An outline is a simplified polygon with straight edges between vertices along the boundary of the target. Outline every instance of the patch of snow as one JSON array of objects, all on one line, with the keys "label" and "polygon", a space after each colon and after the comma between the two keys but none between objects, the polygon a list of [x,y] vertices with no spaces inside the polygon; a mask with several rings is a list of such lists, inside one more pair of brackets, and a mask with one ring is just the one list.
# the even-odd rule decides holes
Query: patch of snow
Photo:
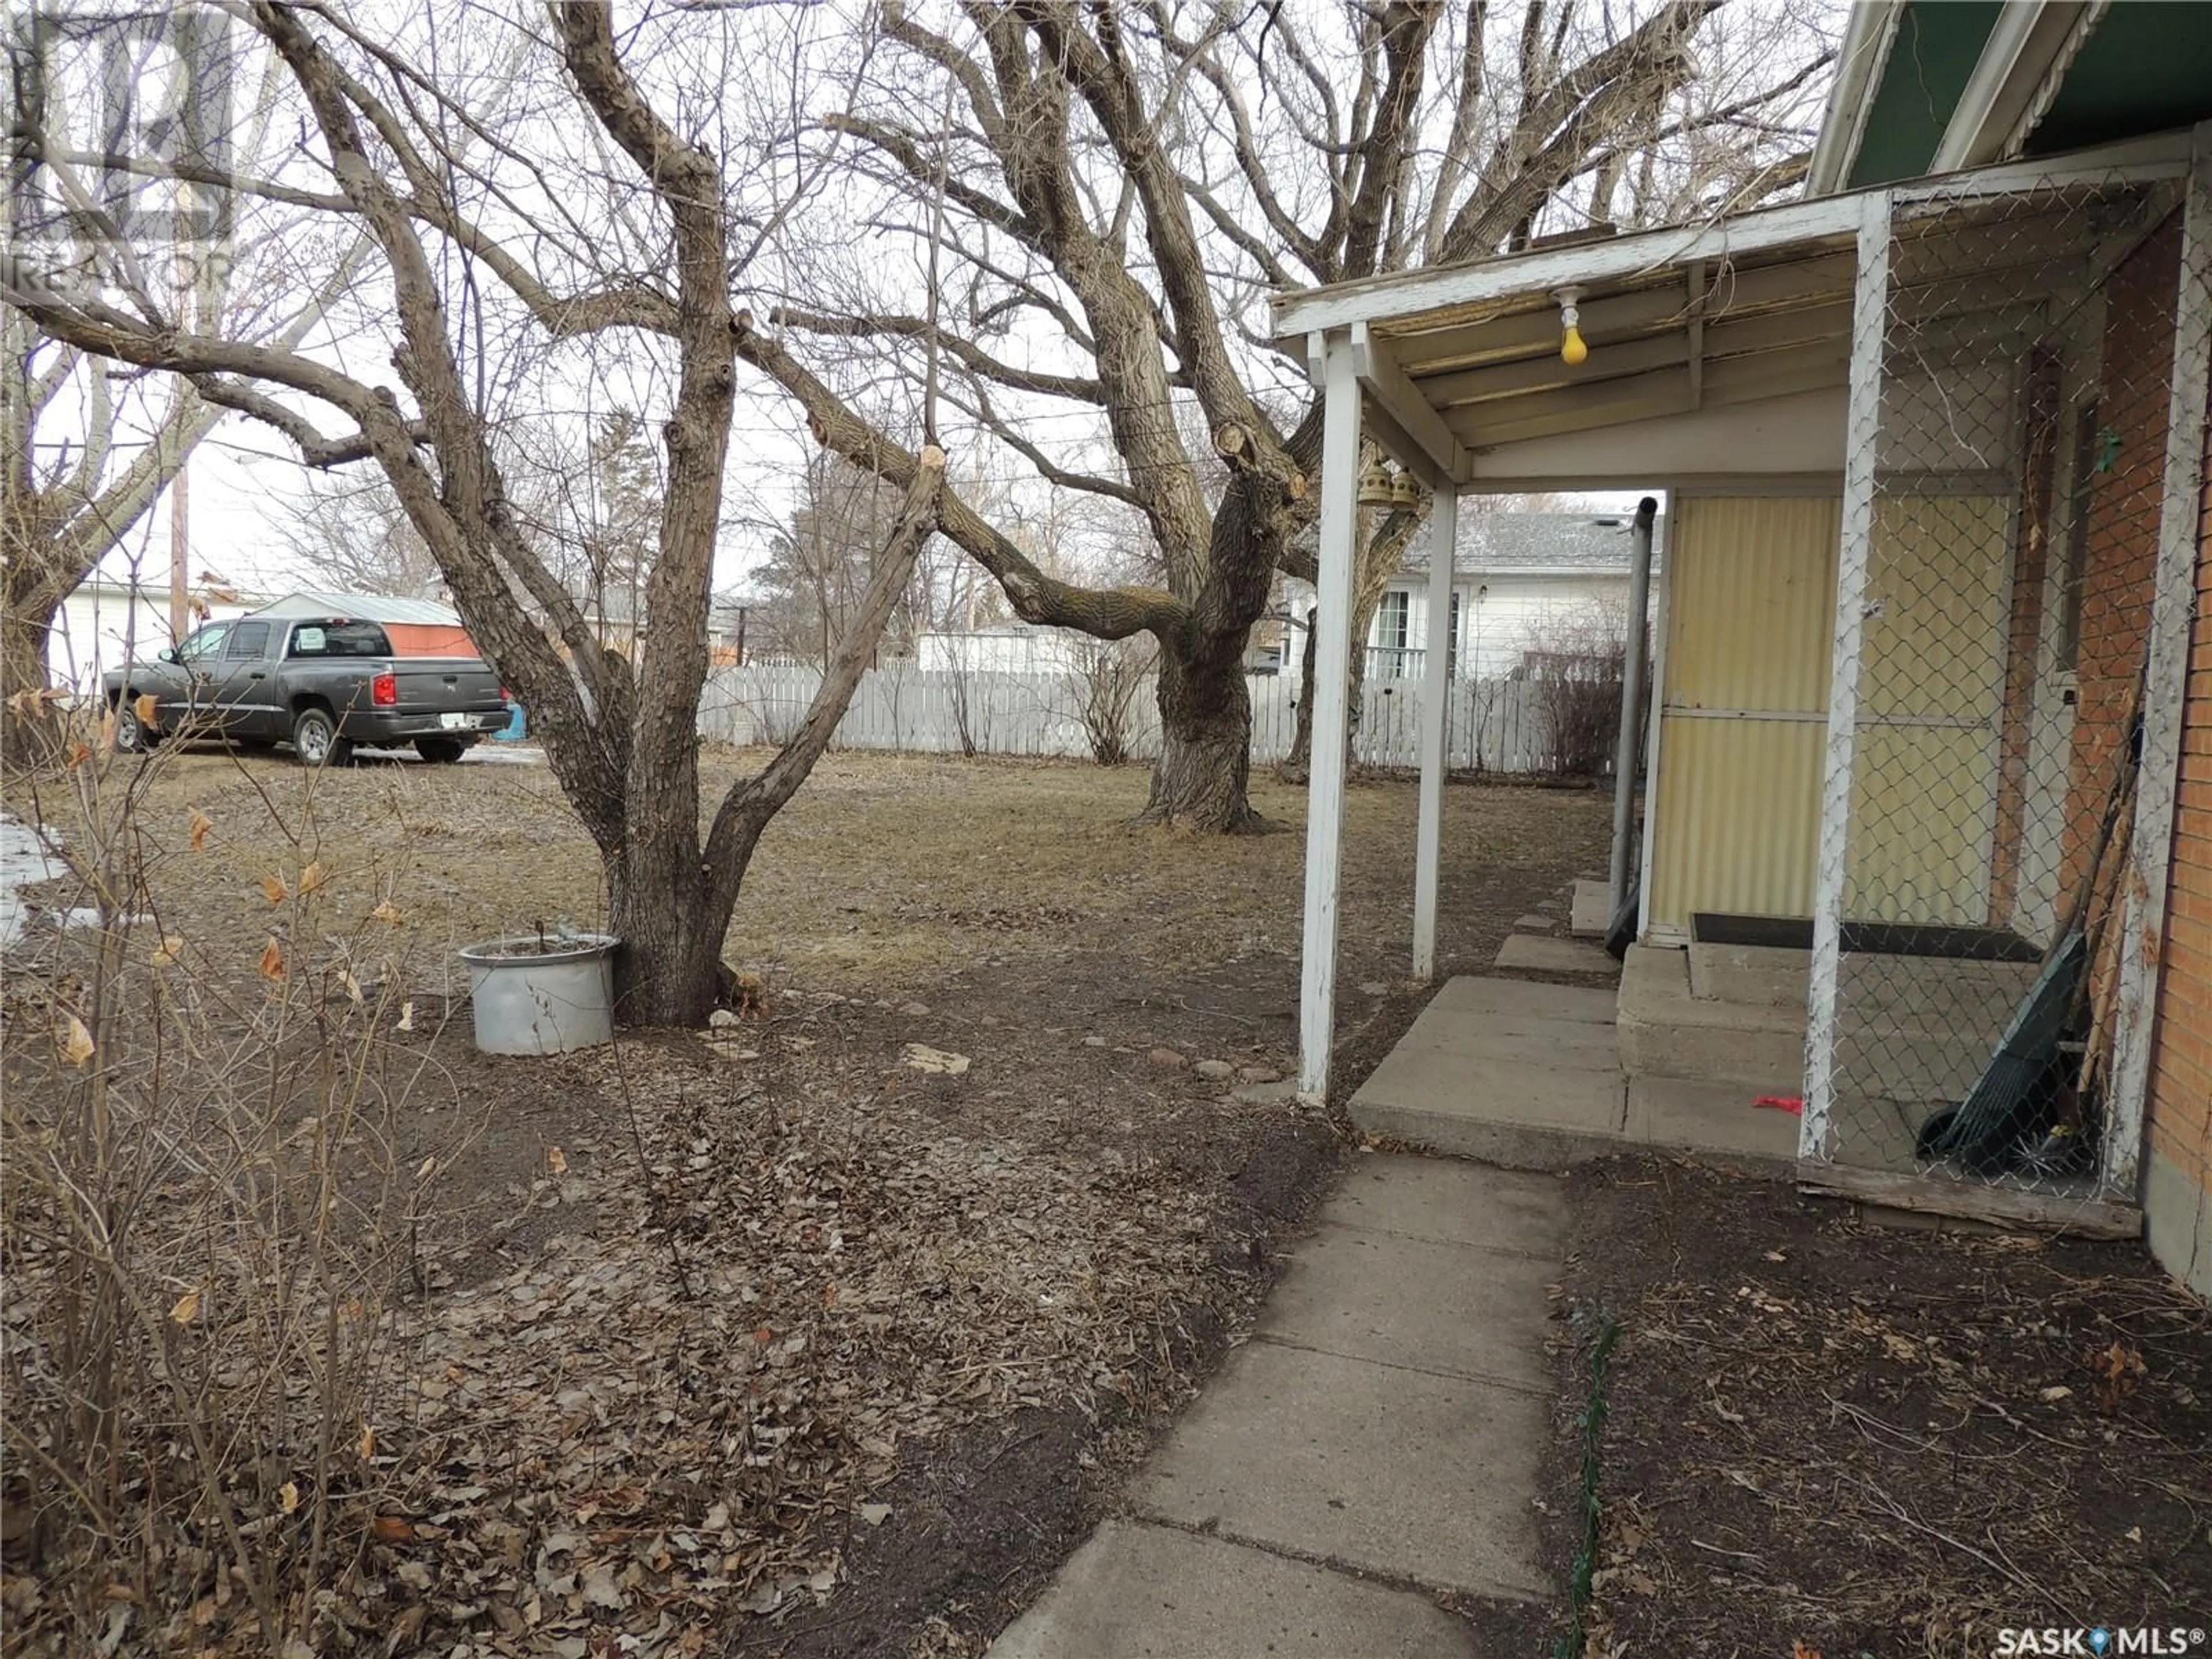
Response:
[{"label": "patch of snow", "polygon": [[33,830],[10,815],[0,811],[0,950],[15,945],[24,933],[31,911],[19,896],[23,887],[59,878],[68,873],[68,866],[50,849],[59,845],[59,834],[50,829]]}]

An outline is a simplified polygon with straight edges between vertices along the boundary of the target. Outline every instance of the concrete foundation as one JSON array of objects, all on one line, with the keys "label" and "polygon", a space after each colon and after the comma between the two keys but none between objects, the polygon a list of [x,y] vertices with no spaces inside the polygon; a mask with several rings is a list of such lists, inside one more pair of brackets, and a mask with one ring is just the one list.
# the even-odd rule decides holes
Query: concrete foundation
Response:
[{"label": "concrete foundation", "polygon": [[2154,1257],[2197,1295],[2212,1302],[2212,1198],[2181,1166],[2153,1146],[2146,1149],[2143,1208],[2148,1244]]}]

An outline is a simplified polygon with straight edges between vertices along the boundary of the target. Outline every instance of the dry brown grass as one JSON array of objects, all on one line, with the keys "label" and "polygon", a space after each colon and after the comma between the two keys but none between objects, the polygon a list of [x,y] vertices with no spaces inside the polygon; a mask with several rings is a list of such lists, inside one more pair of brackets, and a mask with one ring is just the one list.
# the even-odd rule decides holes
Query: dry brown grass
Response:
[{"label": "dry brown grass", "polygon": [[[989,956],[1103,947],[1147,967],[1190,968],[1297,949],[1303,877],[1304,791],[1255,778],[1255,802],[1285,833],[1224,841],[1170,835],[1133,823],[1148,787],[1144,769],[861,754],[832,754],[767,834],[735,912],[727,954],[742,966],[766,965],[827,989],[878,992]],[[147,794],[143,828],[155,853],[149,879],[164,929],[201,939],[231,928],[270,866],[271,828],[313,792],[325,859],[337,873],[370,872],[419,938],[454,946],[543,921],[603,924],[606,901],[594,852],[544,765],[470,763],[447,768],[377,760],[316,776],[275,758],[206,751],[174,757]],[[1558,880],[1602,861],[1608,801],[1588,792],[1479,786],[1449,792],[1443,884],[1445,966],[1474,967],[1503,930],[1493,914],[1541,893],[1527,881],[1486,905],[1487,872],[1502,868]],[[1414,793],[1409,781],[1356,782],[1349,794],[1342,950],[1349,975],[1402,974],[1410,927]],[[702,769],[708,800],[763,755],[711,750]],[[196,811],[213,820],[206,860],[177,859]],[[48,820],[70,832],[64,803],[45,805]]]}]

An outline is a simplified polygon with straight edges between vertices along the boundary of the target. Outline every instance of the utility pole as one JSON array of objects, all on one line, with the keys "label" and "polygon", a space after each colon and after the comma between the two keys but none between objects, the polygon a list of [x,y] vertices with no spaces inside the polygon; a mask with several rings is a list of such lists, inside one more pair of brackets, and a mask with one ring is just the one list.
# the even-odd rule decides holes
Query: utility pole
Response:
[{"label": "utility pole", "polygon": [[188,529],[188,481],[185,467],[180,465],[170,487],[170,541],[169,623],[173,642],[181,643],[190,630],[191,616],[189,601],[187,562]]}]

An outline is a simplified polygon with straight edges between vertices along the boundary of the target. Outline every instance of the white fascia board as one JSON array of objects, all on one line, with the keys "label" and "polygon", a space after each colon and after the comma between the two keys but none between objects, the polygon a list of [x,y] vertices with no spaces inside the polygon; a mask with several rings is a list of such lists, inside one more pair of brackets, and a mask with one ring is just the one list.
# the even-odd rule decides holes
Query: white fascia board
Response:
[{"label": "white fascia board", "polygon": [[1527,294],[1624,279],[1696,259],[1741,256],[1823,238],[1847,236],[1856,226],[1858,211],[1849,198],[1790,204],[1699,224],[1664,227],[1610,240],[1278,295],[1274,300],[1274,337],[1279,339],[1322,331],[1403,319],[1423,313]]},{"label": "white fascia board", "polygon": [[1810,165],[1808,190],[1812,196],[1830,196],[1840,189],[1859,150],[1869,112],[1879,88],[1903,10],[1902,0],[1871,0],[1852,6],[1838,57],[1838,66]]}]

